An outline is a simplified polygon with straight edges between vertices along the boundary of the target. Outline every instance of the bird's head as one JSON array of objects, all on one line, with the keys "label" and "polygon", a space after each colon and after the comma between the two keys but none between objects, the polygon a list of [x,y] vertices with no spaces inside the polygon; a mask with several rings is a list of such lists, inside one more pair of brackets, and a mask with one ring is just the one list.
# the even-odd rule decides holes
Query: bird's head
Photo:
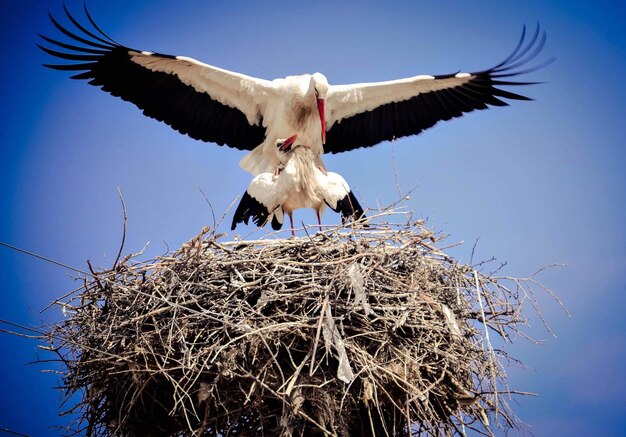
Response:
[{"label": "bird's head", "polygon": [[329,87],[328,81],[326,77],[321,73],[317,72],[311,75],[311,86],[319,97],[320,98],[325,99],[328,93]]},{"label": "bird's head", "polygon": [[321,124],[321,128],[322,144],[325,144],[326,138],[326,130],[325,107],[325,101],[328,93],[329,87],[328,81],[324,75],[316,71],[311,77],[311,86],[315,95]]},{"label": "bird's head", "polygon": [[292,146],[299,135],[297,133],[293,135],[286,139],[280,139],[276,140],[276,146],[279,152],[286,153],[290,151]]}]

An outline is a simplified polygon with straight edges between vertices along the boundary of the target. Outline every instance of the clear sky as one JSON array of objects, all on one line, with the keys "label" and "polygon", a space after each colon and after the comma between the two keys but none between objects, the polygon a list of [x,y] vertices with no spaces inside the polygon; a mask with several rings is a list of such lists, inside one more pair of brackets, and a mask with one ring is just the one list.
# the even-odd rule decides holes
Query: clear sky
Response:
[{"label": "clear sky", "polygon": [[[476,113],[440,125],[418,136],[325,159],[328,168],[343,174],[363,203],[373,207],[397,201],[394,165],[401,188],[418,187],[408,204],[434,228],[450,235],[448,242],[466,241],[452,253],[467,263],[473,243],[479,237],[478,258],[507,261],[506,274],[524,276],[555,262],[569,265],[547,271],[539,278],[563,298],[572,315],[569,319],[551,299],[538,292],[539,301],[557,337],[553,338],[536,322],[529,333],[547,342],[537,345],[520,338],[508,350],[528,367],[509,371],[511,388],[539,393],[537,398],[516,398],[512,406],[536,435],[626,435],[626,328],[625,137],[626,26],[621,1],[437,1],[291,2],[137,1],[89,1],[93,18],[118,42],[141,49],[190,56],[210,64],[267,79],[315,71],[323,72],[333,84],[395,79],[420,74],[439,74],[488,68],[502,60],[514,48],[524,23],[532,27],[539,21],[549,36],[542,59],[555,56],[558,61],[527,78],[546,83],[522,89],[536,100]],[[0,145],[0,240],[83,269],[88,259],[98,266],[110,265],[117,252],[122,232],[122,218],[116,187],[122,189],[128,209],[127,251],[138,251],[150,240],[147,256],[160,254],[188,240],[213,219],[202,189],[219,218],[251,179],[237,165],[244,152],[192,140],[141,114],[138,109],[91,86],[40,66],[51,59],[36,48],[37,33],[59,36],[46,16],[48,11],[62,19],[62,2],[26,0],[4,4],[0,16]],[[30,361],[52,358],[31,341],[0,334],[0,427],[35,436],[58,435],[53,426],[67,423],[59,414],[56,376]],[[58,312],[39,313],[50,301],[79,285],[69,271],[0,247],[0,318],[31,326],[62,317]],[[314,221],[312,213],[297,211],[295,220]],[[83,2],[70,0],[67,7],[80,14]],[[229,233],[230,211],[221,230]],[[324,221],[337,221],[330,212]]]}]

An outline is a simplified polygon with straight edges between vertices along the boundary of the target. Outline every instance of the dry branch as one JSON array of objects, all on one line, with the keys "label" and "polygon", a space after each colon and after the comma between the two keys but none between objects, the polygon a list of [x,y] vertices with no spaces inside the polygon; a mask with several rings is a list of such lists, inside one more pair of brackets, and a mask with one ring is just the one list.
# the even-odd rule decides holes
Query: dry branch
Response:
[{"label": "dry branch", "polygon": [[208,435],[213,436],[388,435],[392,436],[465,434],[468,428],[489,435],[494,426],[516,427],[504,370],[508,358],[496,345],[510,339],[526,321],[521,306],[536,283],[536,279],[495,278],[458,263],[435,247],[438,239],[418,221],[400,225],[378,225],[365,229],[331,229],[307,238],[220,242],[206,229],[175,253],[142,263],[126,256],[110,270],[96,272],[78,291],[55,302],[64,312],[65,318],[47,333],[50,341],[61,354],[66,368],[62,386],[67,399],[78,394],[80,400],[73,411],[78,417],[74,432],[89,435]]}]

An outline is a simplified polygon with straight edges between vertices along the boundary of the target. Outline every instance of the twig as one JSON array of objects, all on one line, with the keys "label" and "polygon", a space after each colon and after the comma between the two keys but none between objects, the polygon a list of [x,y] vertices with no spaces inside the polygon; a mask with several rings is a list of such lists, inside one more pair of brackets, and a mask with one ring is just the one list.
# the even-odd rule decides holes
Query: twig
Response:
[{"label": "twig", "polygon": [[[507,429],[518,425],[506,397],[527,394],[509,389],[504,365],[516,362],[492,346],[492,337],[510,338],[525,335],[523,305],[530,300],[537,314],[541,313],[532,289],[543,288],[534,278],[497,277],[479,273],[470,265],[459,264],[445,253],[446,245],[407,211],[396,209],[374,215],[376,222],[369,229],[337,227],[297,238],[277,239],[275,234],[261,240],[216,242],[220,236],[206,228],[174,252],[144,262],[134,256],[118,257],[112,269],[86,273],[82,286],[56,300],[50,308],[58,308],[66,314],[60,322],[39,331],[14,332],[44,342],[41,348],[56,354],[55,361],[62,362],[64,399],[80,399],[70,414],[78,415],[74,432],[90,435],[247,435],[264,434],[306,435],[316,430],[327,435],[368,433],[401,437],[412,431],[434,436],[470,431],[489,436],[496,425]],[[367,313],[353,302],[354,284],[348,272],[357,261],[360,281],[374,311]],[[350,377],[337,378],[340,359],[349,364]]]},{"label": "twig", "polygon": [[119,250],[115,260],[113,264],[112,270],[115,270],[118,262],[121,257],[125,243],[126,238],[127,222],[127,216],[126,207],[122,193],[119,185],[116,189],[122,206],[123,214],[123,229],[122,238]]},{"label": "twig", "polygon": [[83,274],[87,276],[91,276],[90,274],[82,270],[73,267],[63,263],[41,255],[16,247],[4,242],[0,241],[0,245],[4,246],[8,248],[25,254],[45,261],[76,272]]}]

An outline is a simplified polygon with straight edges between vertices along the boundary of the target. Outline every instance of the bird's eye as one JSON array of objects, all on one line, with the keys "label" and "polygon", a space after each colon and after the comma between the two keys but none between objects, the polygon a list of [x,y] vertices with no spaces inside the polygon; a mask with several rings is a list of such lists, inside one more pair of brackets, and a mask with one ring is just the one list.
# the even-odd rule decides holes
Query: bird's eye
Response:
[{"label": "bird's eye", "polygon": [[278,148],[282,148],[284,144],[284,142],[278,142],[277,145]]},{"label": "bird's eye", "polygon": [[319,91],[316,89],[314,89],[316,97],[319,98]]}]

